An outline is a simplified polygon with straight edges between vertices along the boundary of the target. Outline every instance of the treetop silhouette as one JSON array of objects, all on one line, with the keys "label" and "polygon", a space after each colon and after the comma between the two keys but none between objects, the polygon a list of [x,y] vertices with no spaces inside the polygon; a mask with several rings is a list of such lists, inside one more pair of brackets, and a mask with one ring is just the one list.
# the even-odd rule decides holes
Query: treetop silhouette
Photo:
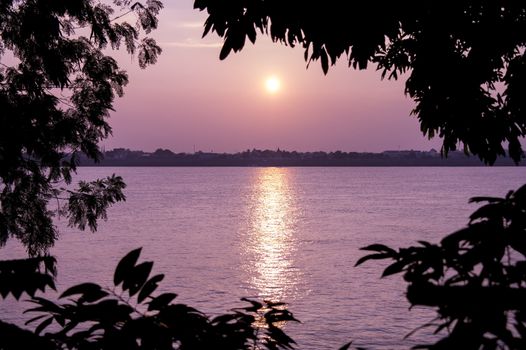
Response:
[{"label": "treetop silhouette", "polygon": [[382,76],[391,79],[406,77],[405,91],[416,103],[413,113],[419,120],[422,132],[429,138],[437,136],[443,139],[442,153],[446,155],[451,150],[456,150],[461,142],[465,152],[476,155],[486,163],[493,164],[497,156],[506,154],[504,147],[508,146],[508,155],[517,163],[524,156],[520,141],[526,134],[526,100],[522,97],[526,88],[526,5],[522,2],[499,0],[488,0],[444,2],[437,1],[359,2],[351,5],[337,1],[319,3],[294,0],[285,2],[276,0],[254,1],[246,0],[223,2],[211,0],[195,0],[194,7],[208,12],[203,35],[214,32],[225,39],[219,57],[224,60],[231,51],[238,52],[244,47],[246,39],[255,44],[257,32],[270,36],[273,41],[292,46],[301,45],[305,51],[305,59],[308,63],[319,60],[325,74],[338,59],[345,59],[352,68],[364,69],[372,65],[381,71]]},{"label": "treetop silhouette", "polygon": [[[107,121],[115,96],[121,96],[129,78],[113,58],[107,55],[105,48],[118,49],[123,46],[127,52],[138,56],[139,65],[143,68],[155,62],[161,50],[147,34],[157,27],[157,16],[163,4],[159,1],[133,2],[129,0],[118,0],[105,4],[89,0],[71,0],[65,1],[7,0],[0,3],[0,246],[10,237],[16,237],[24,244],[31,255],[45,252],[55,241],[58,234],[51,218],[57,214],[67,216],[71,225],[84,229],[87,225],[94,231],[97,218],[105,218],[107,206],[125,198],[122,192],[125,185],[120,177],[114,176],[91,183],[81,183],[78,189],[66,188],[78,163],[78,156],[80,152],[97,161],[101,154],[97,143],[111,134],[111,128]],[[121,18],[128,13],[136,13],[137,23],[131,23]]]}]

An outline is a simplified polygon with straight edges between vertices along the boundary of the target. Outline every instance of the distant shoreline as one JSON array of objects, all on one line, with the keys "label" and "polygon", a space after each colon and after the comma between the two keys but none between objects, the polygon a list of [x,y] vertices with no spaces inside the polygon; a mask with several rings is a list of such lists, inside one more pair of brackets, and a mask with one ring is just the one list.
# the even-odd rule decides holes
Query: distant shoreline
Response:
[{"label": "distant shoreline", "polygon": [[[95,163],[84,155],[79,156],[79,166],[94,167],[476,167],[487,166],[475,156],[466,156],[463,152],[455,151],[449,153],[447,158],[443,158],[436,150],[427,151],[416,151],[412,150],[396,151],[386,151],[379,153],[341,152],[303,152],[276,150],[249,150],[238,153],[207,153],[203,152],[187,153],[175,153],[169,150],[159,149],[153,152],[136,151],[120,148],[104,152],[100,163]],[[501,157],[497,159],[493,166],[517,166],[510,158]],[[523,166],[526,162],[522,161],[518,166]]]},{"label": "distant shoreline", "polygon": [[475,168],[479,167],[484,168],[523,168],[525,165],[477,165],[339,165],[335,166],[319,165],[311,165],[307,166],[301,165],[257,165],[253,166],[233,165],[108,165],[78,165],[77,168],[156,168]]}]

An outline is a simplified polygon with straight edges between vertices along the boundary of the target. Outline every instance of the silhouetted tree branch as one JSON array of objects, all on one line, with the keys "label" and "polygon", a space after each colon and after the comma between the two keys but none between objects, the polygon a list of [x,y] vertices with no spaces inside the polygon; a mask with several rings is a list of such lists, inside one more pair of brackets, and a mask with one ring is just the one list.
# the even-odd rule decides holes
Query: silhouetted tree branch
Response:
[{"label": "silhouetted tree branch", "polygon": [[[196,309],[183,304],[173,303],[178,295],[171,293],[153,294],[164,277],[160,274],[151,276],[153,262],[138,262],[141,249],[136,249],[127,254],[119,263],[115,271],[113,288],[104,288],[95,283],[84,283],[71,287],[62,293],[59,299],[67,302],[58,302],[35,296],[31,300],[36,306],[26,311],[38,314],[25,324],[38,322],[34,336],[31,332],[31,337],[46,344],[52,344],[52,349],[156,349],[160,350],[185,349],[251,349],[294,349],[295,342],[280,329],[285,322],[298,322],[282,303],[265,302],[261,303],[253,300],[241,299],[250,305],[235,309],[228,313],[211,318]],[[18,328],[11,339],[30,333]],[[0,322],[0,335],[3,329]]]},{"label": "silhouetted tree branch", "polygon": [[437,343],[422,347],[432,349],[521,349],[526,348],[526,184],[515,191],[510,191],[505,198],[481,197],[471,198],[472,202],[487,202],[472,214],[468,226],[443,238],[439,245],[421,241],[420,245],[396,250],[381,244],[374,244],[361,249],[374,252],[358,260],[357,265],[372,259],[386,259],[394,261],[384,270],[383,277],[401,273],[408,284],[407,291],[407,299],[411,304],[436,308],[439,323],[431,324],[437,333],[446,329],[450,331]]},{"label": "silhouetted tree branch", "polygon": [[[86,223],[92,230],[96,228],[96,219],[105,217],[106,207],[124,199],[122,178],[114,176],[88,184],[84,183],[76,190],[55,187],[58,182],[69,184],[77,166],[79,151],[96,161],[101,158],[98,143],[112,132],[107,120],[115,97],[122,96],[124,86],[129,82],[126,73],[120,69],[116,61],[103,51],[108,48],[118,49],[122,46],[131,54],[137,54],[141,68],[154,63],[161,50],[152,39],[145,36],[157,27],[157,16],[163,4],[158,0],[149,0],[145,2],[117,1],[105,4],[89,0],[57,1],[53,2],[9,0],[0,3],[0,117],[0,244],[4,245],[9,237],[16,237],[26,246],[30,255],[44,253],[53,243],[58,235],[51,219],[57,213],[50,210],[49,201],[60,196],[72,196],[62,208],[70,219],[70,224],[84,230]],[[136,24],[121,19],[123,15],[132,12],[136,15]],[[68,97],[60,93],[65,89],[69,90]],[[124,10],[119,16],[114,15],[116,10]]]}]

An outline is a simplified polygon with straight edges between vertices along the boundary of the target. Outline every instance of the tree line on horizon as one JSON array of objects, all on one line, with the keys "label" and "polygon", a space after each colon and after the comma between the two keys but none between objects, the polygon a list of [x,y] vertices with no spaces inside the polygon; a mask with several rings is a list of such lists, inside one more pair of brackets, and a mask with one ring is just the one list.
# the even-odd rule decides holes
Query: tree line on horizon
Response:
[{"label": "tree line on horizon", "polygon": [[[153,152],[148,152],[123,148],[117,148],[112,150],[104,151],[99,162],[95,162],[84,155],[80,156],[79,161],[81,166],[109,166],[113,165],[132,166],[257,166],[397,166],[484,166],[483,162],[476,158],[470,157],[460,151],[451,151],[446,158],[434,149],[427,151],[408,150],[388,151],[377,153],[372,152],[314,151],[304,152],[281,150],[282,149],[270,150],[248,149],[242,152],[230,153],[219,153],[198,151],[193,153],[176,153],[168,149],[159,148]],[[499,157],[494,165],[507,166],[512,166],[516,164],[509,158]]]}]

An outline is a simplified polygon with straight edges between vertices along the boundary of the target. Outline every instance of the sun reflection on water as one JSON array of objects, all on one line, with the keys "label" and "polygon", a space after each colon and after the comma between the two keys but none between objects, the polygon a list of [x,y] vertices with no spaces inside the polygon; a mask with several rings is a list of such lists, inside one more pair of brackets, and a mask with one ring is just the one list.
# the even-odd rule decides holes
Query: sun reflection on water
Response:
[{"label": "sun reflection on water", "polygon": [[299,271],[294,265],[294,256],[297,244],[295,235],[298,216],[298,207],[295,202],[296,198],[293,186],[291,184],[291,174],[289,169],[281,168],[259,168],[253,186],[249,209],[249,230],[244,250],[245,260],[245,268],[248,272],[251,286],[256,289],[259,297],[274,300],[287,300],[294,296],[299,277]]}]

